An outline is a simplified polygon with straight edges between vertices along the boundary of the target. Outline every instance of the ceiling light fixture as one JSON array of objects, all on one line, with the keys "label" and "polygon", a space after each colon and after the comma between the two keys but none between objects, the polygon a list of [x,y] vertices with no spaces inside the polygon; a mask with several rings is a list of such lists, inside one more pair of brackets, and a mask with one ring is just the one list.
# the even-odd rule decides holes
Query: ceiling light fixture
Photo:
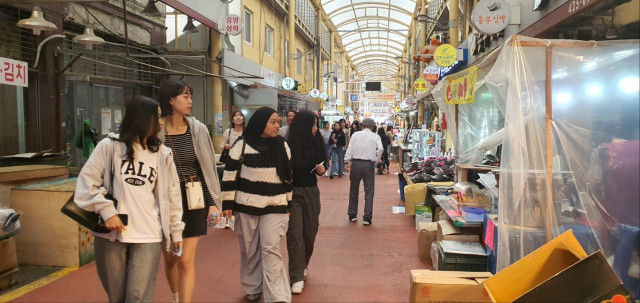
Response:
[{"label": "ceiling light fixture", "polygon": [[158,0],[148,0],[148,2],[141,13],[146,16],[159,17],[163,16],[163,12],[162,14],[158,9],[155,4]]},{"label": "ceiling light fixture", "polygon": [[16,24],[20,27],[25,28],[32,29],[34,35],[39,35],[43,31],[51,31],[59,29],[55,24],[44,19],[43,14],[39,6],[36,5],[33,10],[30,18],[21,20]]},{"label": "ceiling light fixture", "polygon": [[73,38],[73,42],[76,43],[85,44],[87,49],[90,50],[92,49],[92,45],[97,44],[101,44],[105,43],[105,40],[95,35],[94,32],[93,28],[92,28],[88,26],[86,27],[85,28],[84,33]]},{"label": "ceiling light fixture", "polygon": [[197,33],[198,31],[197,27],[193,24],[193,19],[190,17],[188,17],[187,23],[183,29],[182,32],[189,33]]}]

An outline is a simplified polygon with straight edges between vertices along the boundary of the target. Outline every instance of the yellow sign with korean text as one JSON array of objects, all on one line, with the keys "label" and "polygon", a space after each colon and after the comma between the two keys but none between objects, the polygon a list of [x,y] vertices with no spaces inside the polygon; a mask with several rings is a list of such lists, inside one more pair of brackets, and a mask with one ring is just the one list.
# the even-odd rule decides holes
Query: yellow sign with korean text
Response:
[{"label": "yellow sign with korean text", "polygon": [[456,60],[457,62],[457,51],[455,47],[449,44],[442,44],[435,49],[434,55],[434,59],[437,65],[443,67],[447,67],[453,65]]},{"label": "yellow sign with korean text", "polygon": [[298,87],[298,92],[304,95],[308,94],[310,90],[309,86],[305,84],[299,84]]},{"label": "yellow sign with korean text", "polygon": [[445,104],[464,104],[473,103],[475,98],[474,94],[477,74],[477,66],[473,66],[459,73],[453,74],[446,78]]},{"label": "yellow sign with korean text", "polygon": [[427,83],[425,79],[423,78],[419,78],[414,81],[414,88],[418,91],[422,91],[426,89],[427,87]]}]

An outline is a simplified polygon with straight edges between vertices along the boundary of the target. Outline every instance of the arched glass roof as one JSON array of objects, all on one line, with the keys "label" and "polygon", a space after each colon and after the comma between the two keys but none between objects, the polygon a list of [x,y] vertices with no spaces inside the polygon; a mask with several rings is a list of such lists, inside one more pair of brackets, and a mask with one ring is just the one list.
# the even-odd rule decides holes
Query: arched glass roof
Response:
[{"label": "arched glass roof", "polygon": [[360,75],[371,80],[379,80],[378,75],[393,74],[397,73],[399,61],[397,58],[402,56],[402,51],[406,42],[413,16],[413,12],[416,6],[416,0],[322,0],[321,4],[327,15],[336,27],[337,33],[341,38],[344,47]]}]

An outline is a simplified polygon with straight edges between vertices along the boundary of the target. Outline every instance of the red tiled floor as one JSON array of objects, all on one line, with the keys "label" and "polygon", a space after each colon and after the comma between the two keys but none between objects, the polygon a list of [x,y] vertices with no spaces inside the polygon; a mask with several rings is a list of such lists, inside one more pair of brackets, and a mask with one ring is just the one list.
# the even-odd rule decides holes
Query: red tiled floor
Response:
[{"label": "red tiled floor", "polygon": [[[415,223],[413,217],[402,214],[392,214],[391,209],[393,205],[404,205],[397,192],[398,184],[396,175],[397,165],[392,163],[392,172],[387,175],[376,175],[373,224],[367,227],[362,225],[362,220],[364,192],[361,188],[358,223],[348,222],[347,210],[349,187],[349,175],[331,180],[325,177],[320,177],[319,185],[321,193],[322,207],[319,233],[317,237],[314,254],[309,267],[309,275],[302,294],[292,296],[292,302],[408,302],[409,282],[409,269],[432,268],[429,264],[421,263],[417,255]],[[193,301],[206,302],[244,302],[239,279],[239,256],[237,239],[233,231],[214,229],[200,241],[197,258],[197,283]],[[97,276],[95,266],[91,263],[49,284],[18,298],[13,302],[98,302],[107,300]],[[161,265],[154,298],[156,302],[170,302],[171,296]],[[287,242],[282,241],[283,249]]]}]

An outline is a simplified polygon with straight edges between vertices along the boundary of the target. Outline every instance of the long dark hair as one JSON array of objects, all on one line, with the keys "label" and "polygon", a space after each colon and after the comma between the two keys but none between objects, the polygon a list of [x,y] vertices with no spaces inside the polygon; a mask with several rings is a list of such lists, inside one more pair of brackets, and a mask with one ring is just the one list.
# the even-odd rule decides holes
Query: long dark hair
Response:
[{"label": "long dark hair", "polygon": [[386,133],[383,127],[379,127],[377,132],[379,136],[383,139],[386,137],[389,137],[386,134]]},{"label": "long dark hair", "polygon": [[193,94],[193,90],[191,86],[185,82],[178,80],[171,79],[167,79],[164,83],[161,84],[159,92],[157,98],[160,104],[162,112],[162,116],[164,117],[173,115],[172,107],[170,103],[170,99],[182,94],[186,92]]},{"label": "long dark hair", "polygon": [[[160,105],[157,101],[147,97],[141,96],[136,96],[127,102],[126,110],[119,129],[120,133],[118,141],[125,143],[127,149],[126,154],[126,159],[132,162],[134,154],[133,143],[138,140],[143,149],[147,149],[154,153],[158,151],[161,142],[157,135],[160,129],[158,113],[158,108]],[[146,144],[144,143],[146,137]]]},{"label": "long dark hair", "polygon": [[[360,122],[357,120],[353,121],[353,122],[350,127],[350,135],[352,135],[356,132],[360,130]],[[354,125],[356,125],[356,129],[354,131],[353,126]]]},{"label": "long dark hair", "polygon": [[312,133],[313,126],[317,124],[318,118],[314,112],[307,110],[299,110],[296,114],[289,128],[290,133],[287,141],[291,151],[291,162],[294,169],[303,167],[307,168],[326,160],[326,150],[322,136],[318,130],[314,136]]},{"label": "long dark hair", "polygon": [[239,113],[243,118],[243,122],[242,126],[243,130],[244,130],[246,123],[246,118],[242,112],[238,110],[235,111],[234,110],[231,116],[230,127],[230,128],[234,128],[235,126],[235,124],[233,120],[235,116],[235,115]]}]

